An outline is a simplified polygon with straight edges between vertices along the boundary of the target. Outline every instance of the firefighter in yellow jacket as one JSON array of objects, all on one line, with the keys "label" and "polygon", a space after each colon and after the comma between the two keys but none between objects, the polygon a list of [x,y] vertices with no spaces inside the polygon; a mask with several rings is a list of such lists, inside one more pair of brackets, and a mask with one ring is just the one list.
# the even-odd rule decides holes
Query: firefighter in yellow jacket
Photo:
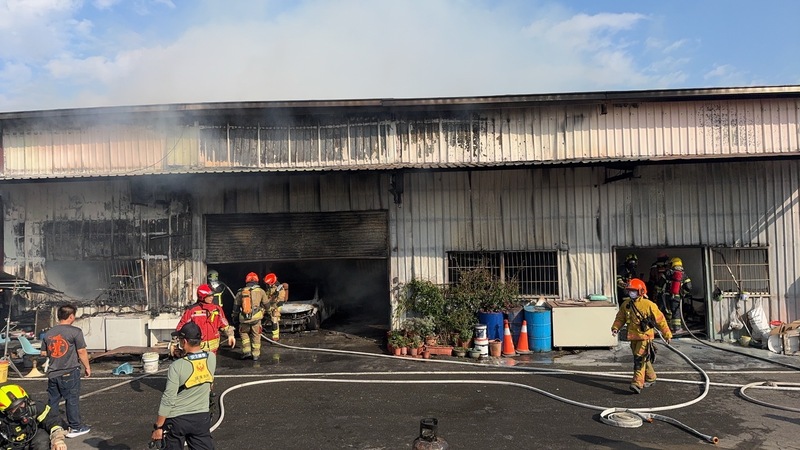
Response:
[{"label": "firefighter in yellow jacket", "polygon": [[288,283],[278,283],[277,276],[273,273],[268,273],[264,278],[264,282],[266,286],[266,290],[269,301],[269,309],[270,319],[272,326],[272,339],[277,342],[280,337],[280,329],[281,307],[288,298]]},{"label": "firefighter in yellow jacket", "polygon": [[260,356],[262,326],[261,322],[264,316],[264,312],[269,306],[269,300],[265,291],[260,287],[258,274],[251,272],[247,274],[245,279],[246,285],[237,292],[234,302],[234,314],[238,314],[239,324],[239,330],[242,346],[242,359],[247,359],[251,358],[257,361]]},{"label": "firefighter in yellow jacket", "polygon": [[645,282],[637,278],[630,280],[626,288],[627,299],[621,305],[611,329],[612,333],[615,337],[623,325],[627,323],[627,335],[633,355],[634,363],[634,372],[630,387],[631,392],[640,394],[643,388],[651,386],[655,382],[657,377],[653,367],[656,350],[653,341],[655,337],[654,328],[658,328],[668,345],[673,337],[664,316],[655,303],[647,299]]}]

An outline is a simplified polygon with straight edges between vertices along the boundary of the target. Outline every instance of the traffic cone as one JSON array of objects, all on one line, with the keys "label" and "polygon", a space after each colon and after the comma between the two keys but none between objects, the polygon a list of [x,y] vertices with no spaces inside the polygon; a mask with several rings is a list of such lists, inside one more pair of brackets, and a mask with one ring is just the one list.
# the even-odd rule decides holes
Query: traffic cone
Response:
[{"label": "traffic cone", "polygon": [[512,337],[510,332],[509,323],[507,319],[504,322],[504,335],[502,352],[502,356],[510,357],[511,356],[516,356],[517,354],[515,350]]},{"label": "traffic cone", "polygon": [[523,319],[522,326],[518,340],[517,349],[517,353],[522,354],[530,354],[531,352],[529,348],[529,341],[527,331],[527,321]]}]

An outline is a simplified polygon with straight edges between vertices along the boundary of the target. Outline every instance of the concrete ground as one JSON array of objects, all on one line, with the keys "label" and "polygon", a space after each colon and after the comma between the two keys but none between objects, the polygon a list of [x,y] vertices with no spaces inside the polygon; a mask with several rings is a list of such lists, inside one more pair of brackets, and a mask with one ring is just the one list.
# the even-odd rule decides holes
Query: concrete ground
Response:
[{"label": "concrete ground", "polygon": [[[673,339],[673,346],[705,370],[713,383],[707,396],[696,403],[673,410],[670,406],[692,401],[703,393],[699,372],[677,354],[661,346],[656,364],[660,381],[637,396],[628,390],[632,359],[626,342],[612,349],[591,349],[543,353],[513,358],[488,358],[475,363],[465,358],[441,357],[429,360],[385,356],[381,340],[326,330],[283,337],[281,345],[334,350],[334,352],[302,350],[264,343],[261,361],[239,361],[237,351],[222,350],[214,388],[221,396],[225,415],[216,414],[215,444],[217,449],[408,449],[418,435],[420,418],[435,417],[439,422],[439,434],[454,448],[468,449],[573,448],[650,449],[724,448],[729,449],[799,449],[800,413],[763,406],[743,399],[738,392],[741,384],[771,380],[786,383],[800,383],[800,370],[767,361],[800,367],[797,357],[776,355],[768,351],[725,344],[714,344],[743,354],[711,348],[692,339]],[[70,450],[146,449],[165,379],[168,361],[161,361],[161,372],[143,377],[141,361],[131,358],[104,359],[93,364],[94,376],[83,380],[81,406],[84,421],[92,426],[92,433],[67,441]],[[703,433],[720,438],[716,446],[672,424],[657,420],[632,429],[610,426],[600,421],[599,410],[606,407],[665,408],[659,412]],[[748,395],[766,402],[800,409],[800,391],[747,390]],[[45,379],[15,379],[36,398],[46,400]],[[112,376],[111,369],[128,360],[138,369],[130,376]],[[547,393],[586,405],[574,405],[549,397]],[[365,353],[345,354],[345,350]]]}]

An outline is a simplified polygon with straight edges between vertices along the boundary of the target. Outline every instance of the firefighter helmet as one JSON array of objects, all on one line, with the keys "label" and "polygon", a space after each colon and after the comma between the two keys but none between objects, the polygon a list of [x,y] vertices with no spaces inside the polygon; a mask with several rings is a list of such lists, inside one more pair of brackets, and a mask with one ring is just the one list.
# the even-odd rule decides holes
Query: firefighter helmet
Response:
[{"label": "firefighter helmet", "polygon": [[207,280],[209,283],[218,281],[219,279],[219,273],[215,270],[210,270],[207,274]]},{"label": "firefighter helmet", "polygon": [[254,272],[251,272],[246,275],[245,280],[246,283],[254,282],[258,282],[260,280],[259,279],[258,275]]},{"label": "firefighter helmet", "polygon": [[625,290],[633,290],[638,292],[641,297],[647,294],[646,284],[641,280],[637,278],[632,278],[626,286]]},{"label": "firefighter helmet", "polygon": [[0,412],[15,421],[30,415],[31,414],[29,397],[27,393],[21,386],[11,384],[0,387]]},{"label": "firefighter helmet", "polygon": [[264,278],[264,283],[270,286],[274,285],[277,281],[277,276],[273,273],[268,273]]},{"label": "firefighter helmet", "polygon": [[638,261],[638,257],[635,253],[631,253],[627,255],[625,260],[626,262],[633,261]]},{"label": "firefighter helmet", "polygon": [[677,257],[674,257],[670,259],[670,266],[673,267],[678,267],[678,266],[682,267],[683,264],[681,258]]},{"label": "firefighter helmet", "polygon": [[203,284],[198,287],[196,291],[197,297],[198,300],[202,300],[208,297],[213,295],[213,291],[209,285],[205,284]]}]

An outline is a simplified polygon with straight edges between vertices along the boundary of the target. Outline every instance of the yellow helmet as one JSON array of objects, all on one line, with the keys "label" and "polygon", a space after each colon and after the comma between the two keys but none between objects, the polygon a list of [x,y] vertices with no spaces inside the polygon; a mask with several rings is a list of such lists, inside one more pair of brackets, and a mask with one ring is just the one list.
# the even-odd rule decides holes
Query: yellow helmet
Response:
[{"label": "yellow helmet", "polygon": [[21,386],[10,384],[0,387],[0,413],[4,414],[12,419],[19,415],[20,416],[26,415],[29,411],[29,398],[27,393]]},{"label": "yellow helmet", "polygon": [[674,267],[679,266],[683,267],[682,266],[682,260],[678,257],[674,257],[670,259],[670,266]]}]

